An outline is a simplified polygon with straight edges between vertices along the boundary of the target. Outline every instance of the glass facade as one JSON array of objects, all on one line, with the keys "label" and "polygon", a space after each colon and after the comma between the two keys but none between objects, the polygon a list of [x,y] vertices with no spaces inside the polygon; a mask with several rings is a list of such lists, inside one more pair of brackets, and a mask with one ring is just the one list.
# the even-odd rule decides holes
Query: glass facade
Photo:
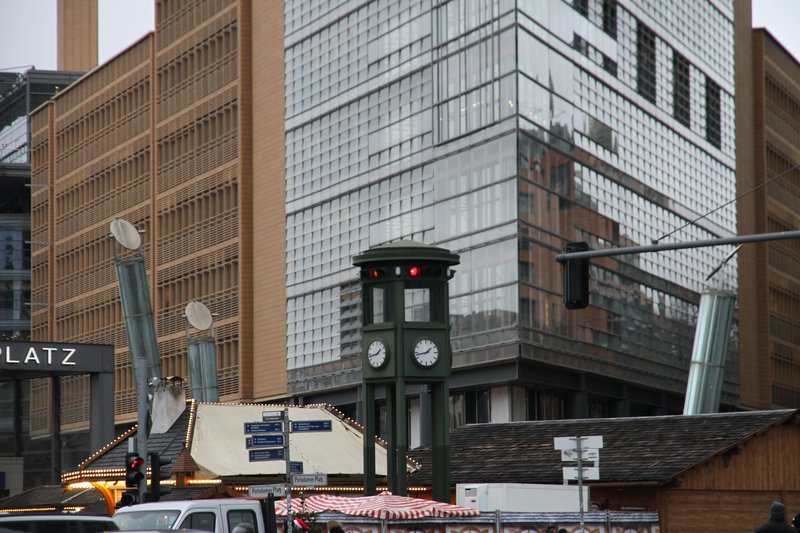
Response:
[{"label": "glass facade", "polygon": [[[47,301],[31,302],[31,178],[30,123],[29,114],[61,89],[80,77],[79,73],[30,70],[25,73],[0,72],[0,340],[26,340],[30,338],[31,311],[34,306],[47,307]],[[24,452],[24,486],[28,487],[50,482],[51,459],[49,439],[30,439],[30,393],[29,380],[9,374],[0,379],[0,444],[0,457],[15,457],[21,461]],[[63,448],[65,456],[72,450],[71,441],[80,438],[73,436],[65,439]],[[15,415],[22,432],[15,434]],[[0,488],[0,495],[8,488],[4,486]]]},{"label": "glass facade", "polygon": [[[489,384],[469,379],[472,390],[459,391],[459,377],[510,358],[535,377],[526,380],[519,371],[510,383],[525,390],[525,418],[566,414],[563,398],[586,392],[582,413],[604,415],[614,401],[629,401],[628,414],[669,409],[662,399],[641,407],[631,398],[592,392],[592,387],[549,385],[537,377],[546,366],[573,377],[579,374],[677,397],[683,394],[690,361],[700,290],[712,282],[736,290],[736,265],[730,264],[710,282],[705,279],[732,249],[716,247],[616,257],[592,262],[591,307],[567,313],[561,301],[561,270],[554,258],[568,241],[587,241],[593,249],[728,237],[736,233],[733,70],[733,14],[731,1],[555,0],[432,0],[311,2],[287,0],[285,15],[287,278],[287,368],[306,377],[329,371],[325,364],[356,356],[352,256],[396,239],[411,239],[460,253],[461,262],[450,285],[450,317],[454,356],[454,406],[463,405],[457,423],[491,418]],[[723,403],[735,404],[738,393],[736,342],[731,346]]]}]

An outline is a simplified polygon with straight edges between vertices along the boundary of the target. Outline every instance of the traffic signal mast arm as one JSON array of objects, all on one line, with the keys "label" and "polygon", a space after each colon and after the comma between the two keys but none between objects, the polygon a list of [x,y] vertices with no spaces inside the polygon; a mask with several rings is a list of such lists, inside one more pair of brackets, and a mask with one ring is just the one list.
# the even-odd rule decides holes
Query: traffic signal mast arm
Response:
[{"label": "traffic signal mast arm", "polygon": [[573,260],[642,253],[681,249],[706,247],[733,244],[739,244],[800,238],[800,230],[748,235],[734,237],[664,244],[659,244],[592,250],[565,253],[561,253],[556,256],[556,261],[562,263]]},{"label": "traffic signal mast arm", "polygon": [[589,306],[589,267],[591,258],[673,250],[734,244],[739,245],[747,243],[781,240],[800,238],[800,230],[771,233],[686,242],[591,250],[586,242],[578,242],[568,243],[556,257],[556,261],[562,264],[564,285],[563,295],[565,307],[569,309],[581,309]]}]

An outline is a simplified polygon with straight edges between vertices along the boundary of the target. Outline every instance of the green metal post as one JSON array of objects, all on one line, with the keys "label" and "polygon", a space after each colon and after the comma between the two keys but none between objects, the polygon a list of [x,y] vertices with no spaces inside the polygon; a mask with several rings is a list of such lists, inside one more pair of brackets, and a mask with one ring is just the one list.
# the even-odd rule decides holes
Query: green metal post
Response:
[{"label": "green metal post", "polygon": [[375,385],[371,383],[363,383],[363,405],[364,427],[363,443],[364,453],[364,489],[365,495],[375,495],[377,491],[375,464],[375,419]]},{"label": "green metal post", "polygon": [[396,441],[394,447],[395,470],[393,494],[404,496],[408,496],[407,470],[406,466],[407,462],[408,442],[408,411],[406,395],[406,386],[404,380],[398,380],[395,389],[395,421]]},{"label": "green metal post", "polygon": [[433,500],[450,503],[451,499],[449,457],[449,389],[447,381],[432,384],[433,399],[432,404],[432,460],[433,464],[432,479],[433,483],[432,492]]}]

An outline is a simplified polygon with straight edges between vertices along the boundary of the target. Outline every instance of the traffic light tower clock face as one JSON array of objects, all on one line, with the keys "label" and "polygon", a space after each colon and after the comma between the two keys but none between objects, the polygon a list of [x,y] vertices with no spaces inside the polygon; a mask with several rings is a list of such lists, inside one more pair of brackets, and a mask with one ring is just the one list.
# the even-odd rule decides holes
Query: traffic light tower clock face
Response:
[{"label": "traffic light tower clock face", "polygon": [[383,367],[388,362],[388,349],[384,341],[380,339],[376,339],[369,344],[367,351],[367,361],[372,368],[378,369]]},{"label": "traffic light tower clock face", "polygon": [[439,358],[439,347],[432,339],[424,338],[416,342],[414,346],[413,353],[414,361],[423,368],[428,368],[436,364]]}]

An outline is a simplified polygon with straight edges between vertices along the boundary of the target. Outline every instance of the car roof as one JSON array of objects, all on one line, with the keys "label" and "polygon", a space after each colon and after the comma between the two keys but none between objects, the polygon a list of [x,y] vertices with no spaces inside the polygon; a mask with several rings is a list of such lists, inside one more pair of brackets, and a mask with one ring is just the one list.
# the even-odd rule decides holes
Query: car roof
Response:
[{"label": "car roof", "polygon": [[182,511],[189,508],[216,507],[221,504],[229,505],[232,504],[240,504],[246,502],[258,501],[253,499],[241,498],[225,498],[223,499],[193,500],[181,500],[158,502],[144,503],[123,507],[117,510],[117,514],[122,513],[141,511],[160,510],[177,510]]},{"label": "car roof", "polygon": [[56,513],[48,514],[11,513],[0,515],[0,522],[21,521],[42,521],[46,520],[53,521],[77,521],[88,522],[95,521],[114,522],[109,516],[91,515],[69,514],[60,514]]}]

